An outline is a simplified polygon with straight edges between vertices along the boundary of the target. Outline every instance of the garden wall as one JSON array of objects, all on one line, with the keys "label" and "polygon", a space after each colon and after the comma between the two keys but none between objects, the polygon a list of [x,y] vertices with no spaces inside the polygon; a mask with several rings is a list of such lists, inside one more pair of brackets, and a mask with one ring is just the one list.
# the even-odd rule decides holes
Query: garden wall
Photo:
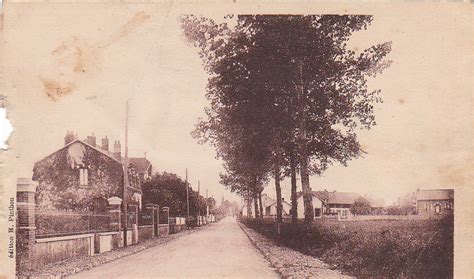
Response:
[{"label": "garden wall", "polygon": [[186,229],[187,228],[185,224],[172,224],[174,225],[170,225],[169,230],[171,231],[168,233],[173,234],[174,234]]},{"label": "garden wall", "polygon": [[61,261],[84,256],[90,256],[94,254],[94,234],[84,234],[78,235],[57,237],[38,239],[36,240],[35,251],[36,267],[41,267],[50,263]]},{"label": "garden wall", "polygon": [[153,238],[153,225],[146,225],[142,226],[139,226],[138,229],[139,242]]},{"label": "garden wall", "polygon": [[170,232],[169,225],[167,224],[159,224],[158,227],[159,234],[160,236],[163,235],[168,235]]}]

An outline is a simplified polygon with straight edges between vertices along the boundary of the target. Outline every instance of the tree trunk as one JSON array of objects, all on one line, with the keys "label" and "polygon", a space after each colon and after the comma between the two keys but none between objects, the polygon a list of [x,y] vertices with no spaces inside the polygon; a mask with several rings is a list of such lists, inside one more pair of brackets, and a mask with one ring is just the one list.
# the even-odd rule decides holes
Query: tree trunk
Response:
[{"label": "tree trunk", "polygon": [[255,218],[259,218],[259,211],[258,202],[257,193],[255,193],[254,196],[254,206],[255,214]]},{"label": "tree trunk", "polygon": [[262,192],[260,191],[258,195],[259,204],[260,208],[259,206],[260,210],[260,217],[263,218],[264,212],[262,201],[262,195],[261,197]]},{"label": "tree trunk", "polygon": [[300,158],[300,172],[303,196],[304,207],[305,217],[305,223],[311,223],[314,218],[314,209],[312,203],[312,190],[310,186],[309,179],[308,160],[307,145],[305,115],[306,98],[305,97],[303,78],[303,62],[301,58],[298,61],[300,82],[299,80],[299,87],[297,91],[298,95],[298,120],[299,124],[298,139],[298,143]]},{"label": "tree trunk", "polygon": [[278,236],[280,233],[280,228],[282,221],[282,203],[281,190],[280,179],[281,177],[280,172],[280,168],[281,167],[277,166],[275,168],[275,185],[277,204],[276,208],[277,210],[277,220],[276,218],[277,224],[277,228]]},{"label": "tree trunk", "polygon": [[294,154],[291,154],[290,161],[291,182],[291,198],[292,210],[291,208],[292,214],[291,213],[292,222],[294,225],[295,223],[296,225],[298,216],[297,215],[297,185],[296,168],[296,164]]},{"label": "tree trunk", "polygon": [[248,218],[251,218],[252,216],[251,204],[250,191],[248,190],[246,199],[247,215]]}]

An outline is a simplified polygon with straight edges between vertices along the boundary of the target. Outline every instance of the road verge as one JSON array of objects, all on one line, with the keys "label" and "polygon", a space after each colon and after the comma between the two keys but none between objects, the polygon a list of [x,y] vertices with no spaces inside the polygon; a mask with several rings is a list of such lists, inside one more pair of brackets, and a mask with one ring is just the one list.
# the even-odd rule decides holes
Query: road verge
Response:
[{"label": "road verge", "polygon": [[321,261],[311,256],[306,255],[286,247],[280,246],[274,241],[261,235],[261,234],[239,222],[240,227],[253,245],[256,247],[270,264],[280,275],[283,278],[342,278],[346,279],[354,277],[345,275],[338,271],[330,269],[328,265]]}]

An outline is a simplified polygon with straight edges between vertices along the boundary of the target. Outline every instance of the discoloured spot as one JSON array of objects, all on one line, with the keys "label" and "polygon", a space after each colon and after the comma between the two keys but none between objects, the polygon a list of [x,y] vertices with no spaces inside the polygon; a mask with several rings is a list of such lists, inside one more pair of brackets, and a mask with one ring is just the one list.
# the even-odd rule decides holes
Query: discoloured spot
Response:
[{"label": "discoloured spot", "polygon": [[69,82],[63,83],[58,82],[53,80],[46,79],[42,79],[43,87],[44,87],[44,91],[48,97],[55,101],[61,97],[69,94],[74,90],[75,86],[75,84]]},{"label": "discoloured spot", "polygon": [[403,98],[399,98],[398,101],[399,104],[404,104],[405,103],[405,99]]},{"label": "discoloured spot", "polygon": [[40,78],[43,84],[45,94],[54,101],[65,95],[72,93],[81,79],[94,76],[97,72],[101,70],[101,59],[103,56],[103,52],[107,47],[125,37],[142,25],[146,21],[151,17],[143,11],[137,13],[116,32],[103,41],[98,42],[94,44],[90,44],[82,40],[76,36],[67,41],[63,41],[60,45],[51,52],[57,64],[56,68],[58,72],[54,75],[61,78]]},{"label": "discoloured spot", "polygon": [[73,37],[73,39],[67,42],[64,42],[57,48],[52,52],[52,55],[56,56],[58,60],[59,66],[64,67],[64,71],[60,73],[60,75],[65,75],[65,72],[72,70],[73,73],[77,74],[81,74],[90,72],[94,70],[100,69],[100,53],[98,48],[92,45],[88,45],[86,42],[80,41],[77,37]]},{"label": "discoloured spot", "polygon": [[111,36],[109,41],[105,43],[102,47],[106,47],[115,42],[127,36],[128,35],[140,26],[151,17],[143,11],[137,13],[124,25],[123,25],[119,31]]}]

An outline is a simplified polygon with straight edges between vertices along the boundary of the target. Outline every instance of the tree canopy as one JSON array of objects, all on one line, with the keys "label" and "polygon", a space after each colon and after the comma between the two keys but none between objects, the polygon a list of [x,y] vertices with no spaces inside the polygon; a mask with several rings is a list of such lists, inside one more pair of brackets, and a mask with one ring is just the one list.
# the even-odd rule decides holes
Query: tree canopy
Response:
[{"label": "tree canopy", "polygon": [[309,178],[310,174],[320,174],[331,165],[337,162],[346,165],[349,160],[359,157],[363,152],[357,138],[357,128],[368,129],[375,125],[374,104],[381,101],[379,90],[368,90],[367,79],[373,77],[391,64],[385,58],[392,48],[390,42],[378,44],[358,53],[348,47],[348,42],[352,33],[365,29],[370,25],[373,16],[357,15],[311,15],[307,16],[255,15],[237,16],[234,28],[227,24],[234,16],[227,16],[227,22],[217,23],[210,19],[189,15],[182,18],[182,28],[187,39],[199,49],[199,53],[209,77],[206,96],[211,104],[206,110],[207,119],[199,120],[194,134],[202,142],[209,142],[215,146],[218,156],[224,160],[227,173],[223,175],[222,183],[237,192],[242,193],[249,187],[257,189],[259,183],[248,183],[257,177],[265,181],[270,172],[274,175],[279,212],[281,216],[280,177],[280,171],[290,166],[293,174],[297,165],[300,171],[304,201],[306,222],[314,218]]}]

